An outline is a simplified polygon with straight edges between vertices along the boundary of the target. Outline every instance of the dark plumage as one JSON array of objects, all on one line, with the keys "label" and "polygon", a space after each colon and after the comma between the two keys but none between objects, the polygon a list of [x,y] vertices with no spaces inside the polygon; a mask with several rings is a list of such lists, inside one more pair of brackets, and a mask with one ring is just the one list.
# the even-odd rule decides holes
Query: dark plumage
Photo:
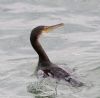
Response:
[{"label": "dark plumage", "polygon": [[37,53],[39,57],[38,65],[36,69],[36,72],[38,72],[38,70],[42,70],[44,73],[44,77],[52,76],[52,77],[57,79],[60,80],[64,80],[71,84],[73,86],[78,86],[78,87],[83,85],[83,83],[75,80],[76,79],[71,78],[70,74],[61,68],[51,62],[48,57],[44,50],[40,44],[38,40],[39,36],[41,35],[43,31],[46,31],[54,29],[63,25],[62,23],[60,24],[59,24],[52,26],[39,26],[33,29],[30,36],[30,41],[32,45],[32,46],[35,50]]}]

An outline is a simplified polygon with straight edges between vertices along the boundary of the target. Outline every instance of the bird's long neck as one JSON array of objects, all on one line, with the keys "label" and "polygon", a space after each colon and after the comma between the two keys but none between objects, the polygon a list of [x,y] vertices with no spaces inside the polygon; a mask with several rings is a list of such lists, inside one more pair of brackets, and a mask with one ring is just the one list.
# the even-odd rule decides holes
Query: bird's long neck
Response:
[{"label": "bird's long neck", "polygon": [[42,47],[38,40],[38,38],[40,34],[38,35],[39,34],[34,35],[33,33],[33,35],[31,34],[30,40],[33,47],[39,56],[39,60],[40,62],[43,61],[50,61],[46,53]]}]

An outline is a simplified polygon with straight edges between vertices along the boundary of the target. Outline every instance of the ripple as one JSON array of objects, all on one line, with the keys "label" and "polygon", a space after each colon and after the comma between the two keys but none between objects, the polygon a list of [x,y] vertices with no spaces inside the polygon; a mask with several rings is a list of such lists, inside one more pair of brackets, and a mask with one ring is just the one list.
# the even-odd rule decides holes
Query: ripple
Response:
[{"label": "ripple", "polygon": [[61,7],[62,8],[58,7],[59,8],[55,7],[51,8],[51,7],[39,5],[33,5],[28,3],[24,3],[16,2],[18,3],[9,4],[1,5],[1,7],[8,9],[9,9],[8,12],[13,13],[18,13],[29,12],[27,13],[32,12],[43,12],[41,13],[45,12],[49,12],[47,11],[52,12],[61,11],[65,11],[65,9]]},{"label": "ripple", "polygon": [[[0,0],[0,98],[42,98],[44,97],[57,98],[99,98],[100,94],[100,1],[98,0],[79,0],[81,1],[75,0],[20,0]],[[35,83],[39,83],[39,78],[37,81],[36,77],[32,77],[30,76],[34,71],[38,61],[38,57],[36,53],[32,48],[30,44],[29,39],[30,33],[32,28],[39,25],[50,25],[63,22],[66,24],[63,28],[56,30],[51,33],[48,33],[48,37],[44,37],[40,39],[41,42],[50,58],[50,60],[66,70],[70,71],[73,76],[76,76],[86,84],[86,86],[79,88],[74,88],[67,84],[61,81],[57,88],[58,94],[59,95],[55,96],[55,91],[56,81],[50,78],[45,80],[40,86]]]}]

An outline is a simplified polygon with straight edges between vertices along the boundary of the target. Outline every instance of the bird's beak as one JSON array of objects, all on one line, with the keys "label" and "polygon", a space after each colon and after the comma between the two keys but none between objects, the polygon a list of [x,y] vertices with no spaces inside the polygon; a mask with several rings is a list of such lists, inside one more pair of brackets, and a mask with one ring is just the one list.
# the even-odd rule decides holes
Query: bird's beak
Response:
[{"label": "bird's beak", "polygon": [[45,26],[43,31],[46,32],[52,31],[53,30],[59,27],[64,26],[64,23],[59,23],[61,24],[58,24],[50,26]]}]

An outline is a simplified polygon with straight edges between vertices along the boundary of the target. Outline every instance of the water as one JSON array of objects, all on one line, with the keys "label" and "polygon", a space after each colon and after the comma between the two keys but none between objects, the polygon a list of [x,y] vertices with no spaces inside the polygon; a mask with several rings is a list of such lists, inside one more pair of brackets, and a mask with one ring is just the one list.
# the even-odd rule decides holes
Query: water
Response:
[{"label": "water", "polygon": [[[52,25],[58,23],[62,23],[62,21],[65,25],[65,26],[48,34],[47,36],[42,36],[40,39],[41,43],[45,49],[48,55],[53,62],[60,65],[64,65],[64,67],[68,67],[71,69],[75,69],[74,74],[76,74],[85,81],[87,85],[93,84],[89,87],[83,87],[79,89],[73,88],[67,85],[59,85],[58,90],[58,96],[55,97],[58,98],[67,98],[65,97],[72,98],[99,98],[100,96],[100,40],[100,0],[44,0],[0,0],[0,98],[39,98],[46,97],[50,98],[54,97],[55,91],[53,85],[55,85],[55,83],[50,79],[51,83],[48,87],[46,83],[43,84],[45,88],[50,87],[48,89],[52,90],[52,92],[50,91],[49,90],[46,94],[45,92],[42,88],[43,96],[42,94],[40,95],[28,92],[28,87],[31,86],[31,88],[36,85],[34,85],[34,84],[37,79],[35,77],[31,77],[37,64],[38,59],[37,55],[30,45],[30,43],[29,39],[31,30],[36,26],[41,25]],[[52,94],[50,96],[46,96],[49,95],[47,93]]]}]

